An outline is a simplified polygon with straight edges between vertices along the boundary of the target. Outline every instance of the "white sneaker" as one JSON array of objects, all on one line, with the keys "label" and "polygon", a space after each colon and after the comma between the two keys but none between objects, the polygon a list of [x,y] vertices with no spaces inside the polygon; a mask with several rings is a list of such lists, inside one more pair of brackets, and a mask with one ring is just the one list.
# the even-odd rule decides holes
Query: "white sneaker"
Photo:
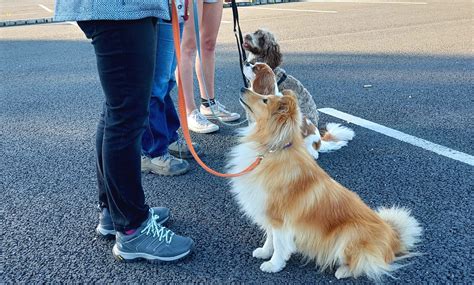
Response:
[{"label": "white sneaker", "polygon": [[[225,106],[220,103],[216,100],[214,105],[209,106],[211,107],[206,107],[201,104],[200,108],[200,112],[208,119],[216,119],[215,116],[216,116],[225,122],[231,122],[240,119],[240,114],[231,112],[227,110]],[[212,111],[214,111],[214,115],[213,113]]]},{"label": "white sneaker", "polygon": [[199,112],[199,110],[195,109],[189,114],[187,118],[188,124],[189,129],[194,132],[199,133],[210,133],[215,132],[219,130],[219,126],[210,122],[209,121],[204,115]]}]

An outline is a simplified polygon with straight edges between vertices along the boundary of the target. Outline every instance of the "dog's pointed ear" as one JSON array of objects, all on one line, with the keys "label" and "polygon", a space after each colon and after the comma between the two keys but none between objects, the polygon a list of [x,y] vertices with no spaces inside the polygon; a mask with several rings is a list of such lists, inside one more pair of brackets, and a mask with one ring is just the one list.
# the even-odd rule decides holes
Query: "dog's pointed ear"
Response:
[{"label": "dog's pointed ear", "polygon": [[270,43],[266,52],[266,63],[273,69],[281,65],[282,61],[282,55],[280,51],[280,47],[279,44],[274,41]]},{"label": "dog's pointed ear", "polygon": [[293,92],[288,90],[284,90],[283,93],[283,97],[280,97],[279,103],[278,112],[282,117],[282,119],[286,120],[289,118],[295,118],[298,114],[298,102],[296,97]]}]

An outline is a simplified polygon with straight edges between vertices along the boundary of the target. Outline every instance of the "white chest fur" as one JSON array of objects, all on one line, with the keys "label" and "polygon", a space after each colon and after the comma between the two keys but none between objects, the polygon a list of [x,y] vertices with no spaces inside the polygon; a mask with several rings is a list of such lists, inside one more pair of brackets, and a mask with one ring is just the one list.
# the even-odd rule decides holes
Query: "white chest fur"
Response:
[{"label": "white chest fur", "polygon": [[[266,227],[267,223],[265,216],[266,200],[267,195],[255,172],[251,172],[240,177],[232,178],[230,182],[231,186],[232,186],[231,191],[234,195],[239,205],[246,215],[256,223],[262,227]],[[255,150],[255,146],[251,143],[246,143],[235,146],[231,153],[231,158],[228,165],[230,173],[240,172],[254,162],[258,154]]]}]

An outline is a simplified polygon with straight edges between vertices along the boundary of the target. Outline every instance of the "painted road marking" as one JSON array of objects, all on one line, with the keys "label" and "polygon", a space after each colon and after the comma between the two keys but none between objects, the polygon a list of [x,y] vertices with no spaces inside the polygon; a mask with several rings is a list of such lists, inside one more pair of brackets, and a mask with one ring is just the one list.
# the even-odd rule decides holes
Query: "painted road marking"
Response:
[{"label": "painted road marking", "polygon": [[301,12],[320,13],[338,13],[337,11],[325,10],[317,10],[299,9],[289,9],[275,8],[257,7],[247,7],[253,9],[266,10],[285,11],[297,12]]},{"label": "painted road marking", "polygon": [[429,3],[425,2],[405,2],[399,1],[401,2],[391,1],[378,1],[364,0],[360,1],[356,0],[330,0],[332,1],[324,0],[311,0],[306,2],[319,3],[352,3],[371,4],[391,4],[410,5],[426,5]]},{"label": "painted road marking", "polygon": [[449,148],[402,132],[384,126],[337,110],[332,108],[321,108],[319,111],[326,114],[346,121],[385,135],[396,139],[419,147],[424,149],[455,160],[474,166],[474,156],[458,151]]},{"label": "painted road marking", "polygon": [[41,4],[38,4],[38,6],[51,13],[54,11],[45,6]]}]

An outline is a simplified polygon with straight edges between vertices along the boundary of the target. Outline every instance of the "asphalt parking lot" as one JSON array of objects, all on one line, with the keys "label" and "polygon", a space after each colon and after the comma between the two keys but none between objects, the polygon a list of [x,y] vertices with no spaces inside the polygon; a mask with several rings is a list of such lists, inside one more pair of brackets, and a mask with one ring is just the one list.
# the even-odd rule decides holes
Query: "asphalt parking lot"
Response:
[{"label": "asphalt parking lot", "polygon": [[[284,57],[283,67],[305,85],[322,111],[321,122],[339,122],[354,129],[356,137],[348,146],[337,152],[321,155],[318,163],[337,180],[360,195],[371,207],[397,205],[409,207],[425,229],[418,249],[423,255],[415,257],[394,274],[398,279],[385,279],[386,283],[417,284],[422,283],[474,283],[472,268],[474,244],[472,239],[474,106],[472,20],[472,1],[422,1],[363,1],[294,3],[240,8],[241,27],[249,32],[261,27],[271,29],[278,37]],[[2,283],[38,282],[157,283],[340,283],[331,272],[319,273],[312,263],[304,265],[295,255],[281,273],[267,274],[259,271],[260,261],[251,257],[252,250],[263,242],[262,233],[241,214],[230,193],[227,180],[209,175],[193,161],[190,173],[177,177],[142,176],[149,205],[166,205],[172,209],[173,217],[169,226],[178,233],[190,236],[196,241],[195,253],[180,262],[158,265],[143,263],[122,264],[114,260],[111,254],[113,242],[97,239],[94,232],[97,221],[94,135],[103,97],[97,75],[92,46],[73,22],[0,28],[0,171],[2,234]],[[216,92],[218,99],[231,109],[243,113],[237,99],[241,84],[230,9],[225,9],[218,41],[216,76]],[[204,160],[213,167],[223,171],[227,152],[236,143],[235,128],[221,126],[219,133],[192,136],[205,150]],[[25,6],[24,12],[43,4],[41,17],[51,17],[52,1],[41,3],[34,1]],[[386,128],[369,129],[363,121],[331,116],[329,110],[336,110]],[[6,12],[8,1],[0,1],[1,10]],[[399,132],[389,138],[386,127]],[[368,279],[360,278],[349,282],[368,283]],[[403,135],[408,135],[416,140],[403,141]],[[445,152],[435,152],[439,145]]]}]

